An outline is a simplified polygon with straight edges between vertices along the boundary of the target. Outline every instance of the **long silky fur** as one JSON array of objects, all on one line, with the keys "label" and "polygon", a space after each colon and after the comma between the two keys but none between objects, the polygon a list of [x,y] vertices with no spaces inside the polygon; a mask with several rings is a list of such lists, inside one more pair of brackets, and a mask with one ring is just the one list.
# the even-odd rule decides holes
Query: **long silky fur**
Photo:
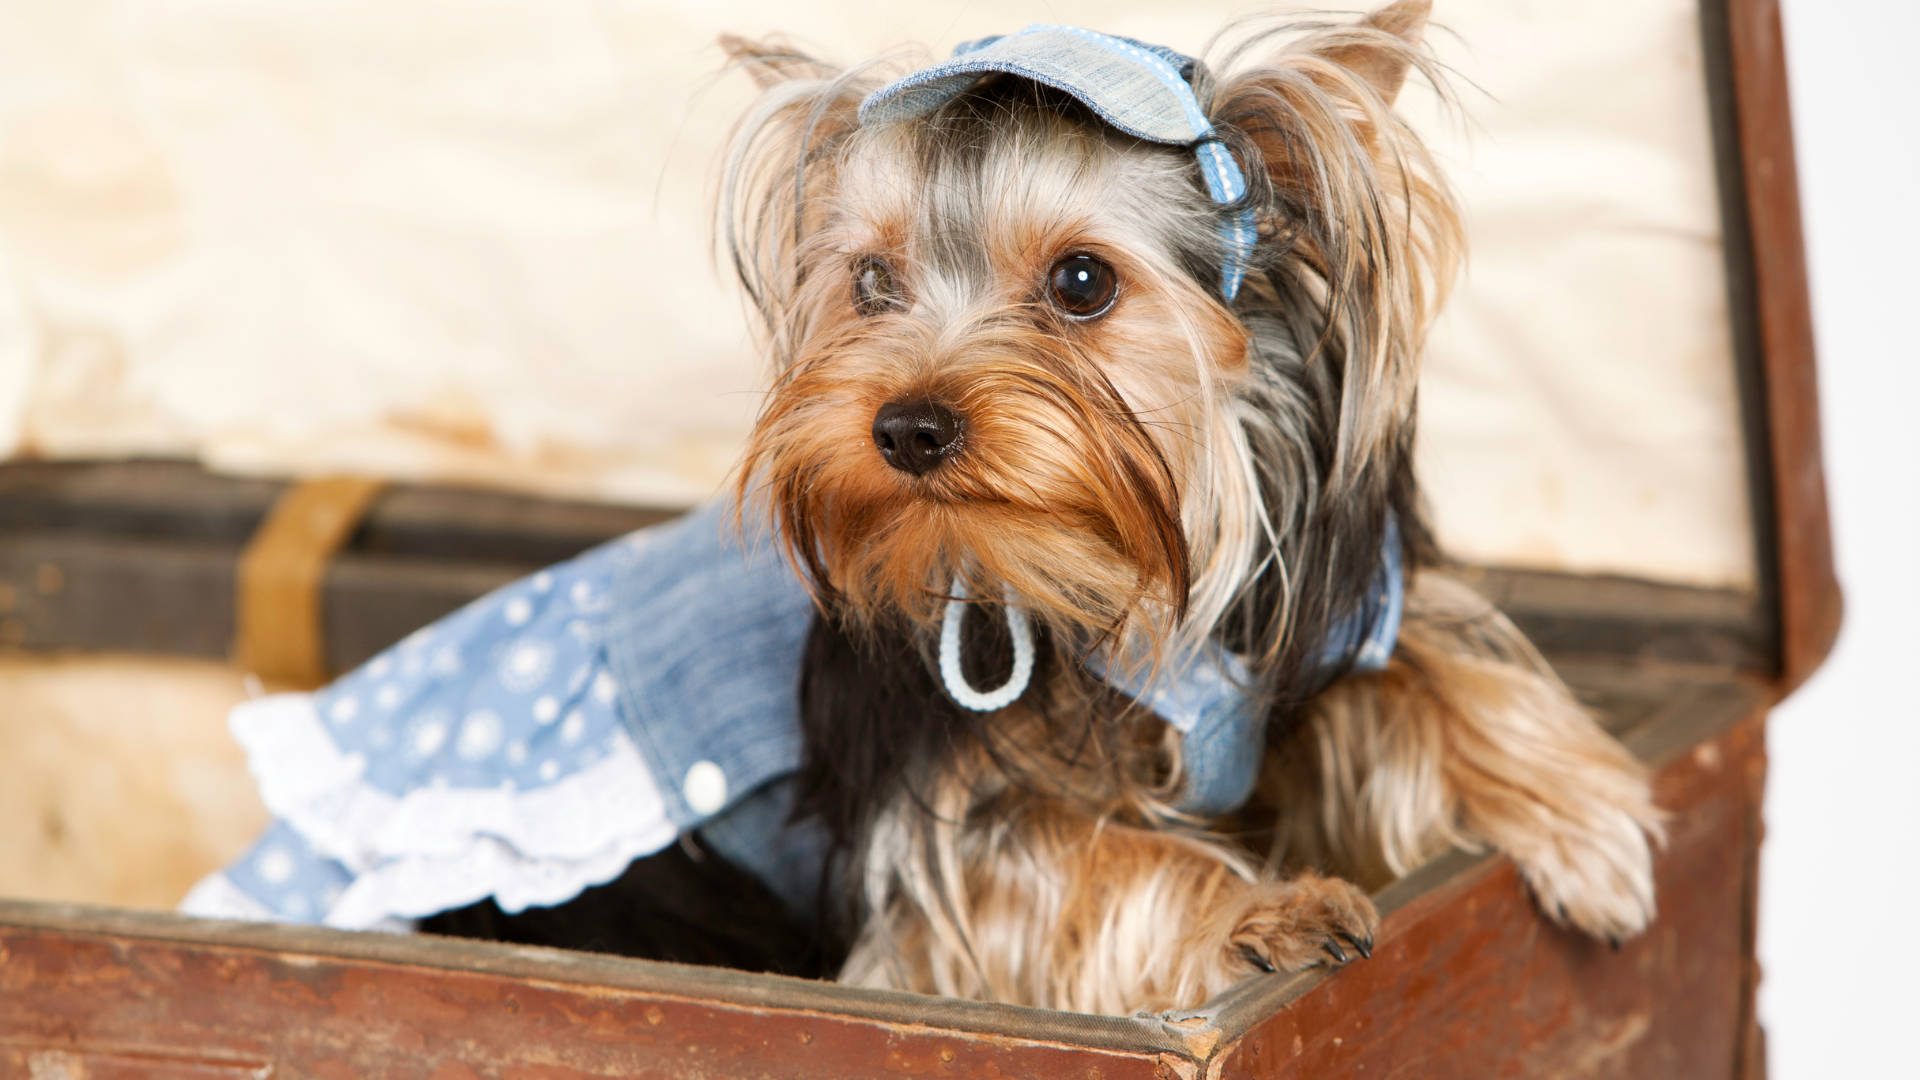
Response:
[{"label": "long silky fur", "polygon": [[[1195,90],[1250,182],[1241,205],[1212,205],[1189,150],[1138,143],[1105,127],[1069,96],[1016,79],[992,79],[913,124],[859,125],[860,100],[920,58],[894,57],[840,70],[777,44],[725,43],[767,91],[737,130],[723,170],[718,231],[763,331],[773,382],[737,477],[742,514],[775,530],[822,607],[806,672],[803,810],[829,822],[852,915],[847,981],[1098,1012],[1196,1003],[1259,964],[1300,967],[1319,957],[1305,942],[1370,934],[1372,907],[1347,884],[1306,874],[1270,881],[1278,862],[1397,872],[1441,844],[1475,836],[1511,851],[1531,843],[1520,809],[1478,811],[1455,796],[1477,776],[1508,779],[1492,725],[1459,719],[1503,694],[1510,729],[1531,705],[1555,717],[1535,728],[1580,743],[1586,765],[1626,776],[1561,808],[1610,840],[1623,868],[1650,812],[1638,774],[1577,727],[1592,724],[1530,654],[1432,631],[1433,604],[1416,607],[1387,680],[1343,678],[1313,662],[1330,625],[1358,608],[1377,569],[1388,514],[1398,517],[1410,575],[1437,561],[1411,469],[1418,353],[1463,255],[1458,211],[1422,144],[1390,108],[1407,72],[1443,82],[1417,41],[1426,5],[1406,0],[1357,25],[1245,23],[1224,34]],[[1276,760],[1310,760],[1322,806],[1269,794],[1270,865],[1172,806],[1181,781],[1177,738],[1083,672],[1091,649],[1154,674],[1221,645],[1250,659],[1252,696],[1270,710]],[[975,597],[1015,596],[1041,625],[1045,672],[1016,706],[984,718],[956,709],[929,674],[938,616],[956,579]],[[904,478],[881,465],[866,433],[875,407],[908,395],[942,399],[968,418],[967,450],[923,477]],[[1076,246],[1108,257],[1133,289],[1106,321],[1067,324],[1001,272]],[[853,313],[850,267],[876,249],[899,259],[910,302],[876,318]],[[1259,224],[1250,277],[1231,306],[1219,295],[1219,225],[1246,208]],[[1460,735],[1395,756],[1361,744],[1393,736],[1398,702],[1442,706]],[[1412,792],[1396,805],[1375,789],[1404,779]],[[1607,930],[1633,928],[1629,900]],[[1446,683],[1480,677],[1478,698]]]},{"label": "long silky fur", "polygon": [[[1123,553],[1137,563],[1158,556],[1141,588],[1091,605],[1106,632],[1127,616],[1148,617],[1144,630],[1171,661],[1184,659],[1209,638],[1255,656],[1267,695],[1291,705],[1306,700],[1325,678],[1305,662],[1327,625],[1355,608],[1374,570],[1387,508],[1398,514],[1411,556],[1426,562],[1433,553],[1412,478],[1413,401],[1419,345],[1451,282],[1463,248],[1456,210],[1422,144],[1364,79],[1323,54],[1366,44],[1440,82],[1427,54],[1391,33],[1347,26],[1271,24],[1222,38],[1210,113],[1247,172],[1262,239],[1236,313],[1250,332],[1247,374],[1224,400],[1192,402],[1191,470],[1170,509],[1165,467],[1145,448],[1109,489],[1159,488],[1128,517],[1180,522],[1186,551],[1159,526]],[[882,61],[842,71],[789,59],[808,74],[777,83],[740,126],[722,178],[724,243],[764,328],[775,378],[761,432],[783,401],[801,408],[811,389],[802,350],[814,333],[820,293],[842,294],[839,281],[807,296],[807,274],[820,268],[806,243],[819,234],[855,143],[905,135],[859,128],[858,102],[900,68]],[[900,151],[927,159],[973,155],[984,144],[1024,133],[1007,114],[1078,115],[1077,102],[1021,84],[971,96],[912,126],[918,138]],[[764,497],[806,572],[825,594],[861,584],[833,579],[820,546],[835,531],[790,491],[816,483],[817,469],[767,475],[780,449],[757,441],[740,472],[744,495]],[[1217,222],[1240,207],[1212,208],[1189,180],[1190,209],[1169,267],[1201,285],[1217,275]],[[1110,388],[1083,381],[1097,366],[1083,361],[1058,365],[1062,399],[1082,399],[1089,421],[1125,410]],[[1018,310],[970,313],[974,325],[946,333],[968,344],[1026,316]],[[1135,428],[1172,423],[1149,414],[1106,427],[1130,443]],[[913,614],[925,617],[939,600],[922,579],[889,594],[896,601],[918,586],[928,598]],[[1064,343],[1056,338],[1018,356],[1043,367]],[[1145,150],[1190,175],[1195,167],[1179,151]],[[987,494],[984,484],[951,492],[954,501]],[[1082,620],[1090,613],[1063,602],[1057,610]],[[831,354],[846,342],[832,340],[814,353]],[[897,347],[938,347],[938,342],[902,341]],[[896,574],[902,561],[870,560]],[[1317,579],[1295,580],[1306,566]]]},{"label": "long silky fur", "polygon": [[1639,931],[1656,906],[1647,862],[1648,842],[1663,837],[1662,815],[1652,802],[1645,768],[1593,722],[1551,668],[1508,619],[1471,589],[1440,572],[1426,570],[1413,579],[1406,624],[1392,664],[1381,675],[1337,683],[1305,709],[1298,734],[1269,758],[1254,813],[1270,814],[1261,831],[1273,837],[1268,864],[1336,866],[1363,886],[1377,889],[1451,847],[1501,850],[1513,856],[1549,918],[1616,941]]}]

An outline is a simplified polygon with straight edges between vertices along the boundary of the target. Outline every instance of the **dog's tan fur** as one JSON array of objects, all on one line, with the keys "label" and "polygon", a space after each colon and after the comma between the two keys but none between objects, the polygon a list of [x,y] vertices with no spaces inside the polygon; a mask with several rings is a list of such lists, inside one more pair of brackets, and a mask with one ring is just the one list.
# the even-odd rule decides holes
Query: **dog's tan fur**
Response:
[{"label": "dog's tan fur", "polygon": [[1654,907],[1646,838],[1659,835],[1660,815],[1653,805],[1644,771],[1618,743],[1603,732],[1508,620],[1471,589],[1437,572],[1417,576],[1394,661],[1380,676],[1344,679],[1314,700],[1291,752],[1274,755],[1261,790],[1275,811],[1276,857],[1281,863],[1336,866],[1365,887],[1377,888],[1452,846],[1503,851],[1513,857],[1549,915],[1597,936],[1618,940],[1639,932]]},{"label": "dog's tan fur", "polygon": [[[1234,305],[1225,304],[1184,253],[1213,249],[1219,211],[1196,185],[1187,151],[1146,145],[1020,97],[950,109],[913,123],[861,127],[857,104],[899,67],[884,61],[841,71],[774,44],[726,43],[766,89],[727,162],[726,244],[766,328],[774,381],[740,473],[742,505],[774,524],[830,617],[866,634],[900,626],[927,643],[956,578],[976,597],[1012,594],[1073,657],[1099,644],[1153,667],[1176,667],[1225,633],[1243,644],[1263,693],[1300,723],[1270,745],[1266,779],[1237,837],[1177,813],[1179,746],[1162,725],[1065,662],[1022,702],[991,718],[995,749],[957,745],[920,791],[889,793],[854,854],[864,918],[843,978],[851,982],[1102,1013],[1192,1005],[1257,969],[1345,962],[1367,951],[1378,919],[1364,893],[1454,843],[1513,855],[1550,916],[1607,938],[1636,933],[1653,913],[1648,839],[1658,829],[1645,778],[1499,614],[1431,567],[1412,570],[1408,616],[1388,671],[1340,679],[1304,705],[1286,698],[1357,569],[1371,564],[1389,505],[1410,525],[1415,562],[1432,562],[1417,516],[1409,463],[1419,350],[1462,256],[1459,217],[1423,147],[1390,106],[1410,70],[1438,78],[1418,43],[1428,4],[1403,0],[1358,23],[1312,27],[1285,42],[1257,28],[1218,52],[1201,99],[1247,161],[1260,160],[1261,263]],[[905,476],[881,460],[868,433],[878,407],[905,398],[944,401],[968,419],[965,451],[926,475]],[[1091,253],[1116,268],[1125,287],[1110,315],[1084,324],[1059,320],[1034,296],[1050,265],[1066,252]],[[849,267],[876,255],[890,260],[909,300],[879,318],[852,303]],[[1075,740],[1048,718],[1092,715],[1099,737]]]}]

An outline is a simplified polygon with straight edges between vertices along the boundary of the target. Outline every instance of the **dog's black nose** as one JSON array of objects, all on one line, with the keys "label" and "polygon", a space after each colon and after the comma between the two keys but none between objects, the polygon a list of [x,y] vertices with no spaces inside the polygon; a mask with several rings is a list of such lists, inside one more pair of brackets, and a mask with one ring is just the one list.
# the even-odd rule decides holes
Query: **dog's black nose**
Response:
[{"label": "dog's black nose", "polygon": [[921,475],[933,469],[960,449],[963,426],[961,417],[948,407],[929,400],[889,403],[878,410],[871,428],[876,448],[891,467],[916,475]]}]

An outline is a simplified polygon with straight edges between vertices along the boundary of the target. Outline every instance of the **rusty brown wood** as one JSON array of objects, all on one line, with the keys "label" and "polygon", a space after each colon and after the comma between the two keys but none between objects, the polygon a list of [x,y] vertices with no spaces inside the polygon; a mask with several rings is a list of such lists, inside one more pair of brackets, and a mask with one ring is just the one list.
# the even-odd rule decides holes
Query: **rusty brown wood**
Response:
[{"label": "rusty brown wood", "polygon": [[[1127,1051],[940,1026],[941,1003],[927,998],[926,1019],[877,1020],[819,1008],[773,1008],[597,982],[580,983],[518,971],[377,962],[329,952],[172,940],[137,931],[6,924],[0,910],[0,1064],[40,1065],[43,1070],[0,1075],[112,1075],[223,1076],[259,1075],[355,1078],[568,1078],[614,1076],[699,1080],[703,1078],[902,1076],[1144,1079],[1177,1076],[1167,1056],[1148,1047]],[[60,1063],[82,1063],[92,1071],[56,1072]]]},{"label": "rusty brown wood", "polygon": [[[227,543],[248,538],[287,485],[286,480],[216,474],[185,461],[137,459],[120,461],[10,462],[0,468],[0,531],[200,540]],[[534,497],[495,491],[396,484],[371,508],[354,540],[355,549],[389,555],[543,564],[566,558],[589,545],[663,519],[661,510]]]},{"label": "rusty brown wood", "polygon": [[1409,898],[1386,917],[1373,958],[1326,979],[1310,980],[1299,995],[1225,1046],[1206,1074],[1224,1080],[1286,1080],[1327,1077],[1473,1078],[1562,1076],[1689,1080],[1760,1075],[1751,1055],[1758,1036],[1752,1006],[1757,975],[1751,958],[1759,800],[1764,776],[1764,698],[1755,690],[1746,721],[1677,755],[1658,773],[1656,795],[1674,817],[1656,869],[1662,913],[1650,931],[1619,950],[1549,926],[1536,913],[1510,862],[1454,856],[1456,865],[1427,869],[1443,881],[1404,881],[1394,891]]},{"label": "rusty brown wood", "polygon": [[[236,570],[244,544],[286,484],[216,476],[186,462],[118,462],[0,465],[0,647],[152,651],[222,659],[235,636]],[[333,671],[348,669],[410,632],[494,588],[590,546],[665,518],[666,511],[547,501],[480,491],[394,486],[368,507],[361,528],[327,567],[324,584],[325,657]],[[1752,593],[1523,570],[1460,568],[1550,655],[1606,654],[1757,670],[1773,667],[1770,616]],[[51,571],[60,588],[40,587]]]},{"label": "rusty brown wood", "polygon": [[[13,463],[0,467],[0,647],[149,651],[224,659],[236,635],[236,582],[246,543],[288,485],[281,481],[217,476],[184,461]],[[668,512],[457,489],[395,486],[372,503],[351,539],[326,568],[323,590],[325,665],[336,672],[357,664],[404,635],[490,590],[610,538],[664,519]],[[50,574],[59,587],[41,587]]]},{"label": "rusty brown wood", "polygon": [[1797,181],[1785,55],[1777,0],[1706,0],[1710,7],[1724,3],[1724,19],[1708,18],[1704,24],[1712,34],[1717,23],[1726,35],[1725,43],[1707,41],[1708,50],[1725,47],[1730,71],[1740,177],[1752,274],[1749,318],[1756,322],[1760,392],[1766,444],[1753,450],[1767,454],[1771,484],[1760,504],[1772,506],[1772,572],[1778,609],[1781,694],[1789,691],[1810,676],[1831,649],[1841,622],[1842,598],[1834,567],[1823,461],[1814,339]]}]

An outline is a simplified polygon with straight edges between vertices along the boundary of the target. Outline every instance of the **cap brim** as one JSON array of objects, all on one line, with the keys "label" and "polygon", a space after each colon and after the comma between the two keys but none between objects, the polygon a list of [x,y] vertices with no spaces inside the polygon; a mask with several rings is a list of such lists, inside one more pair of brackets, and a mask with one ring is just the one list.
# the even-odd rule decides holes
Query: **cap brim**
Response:
[{"label": "cap brim", "polygon": [[1212,129],[1182,79],[1165,57],[1119,39],[1051,27],[1031,29],[1000,38],[939,64],[908,75],[870,94],[861,105],[860,118],[864,125],[913,119],[930,113],[968,91],[989,74],[1010,74],[1060,90],[1087,105],[1110,127],[1146,141],[1179,145],[1195,141]]}]

